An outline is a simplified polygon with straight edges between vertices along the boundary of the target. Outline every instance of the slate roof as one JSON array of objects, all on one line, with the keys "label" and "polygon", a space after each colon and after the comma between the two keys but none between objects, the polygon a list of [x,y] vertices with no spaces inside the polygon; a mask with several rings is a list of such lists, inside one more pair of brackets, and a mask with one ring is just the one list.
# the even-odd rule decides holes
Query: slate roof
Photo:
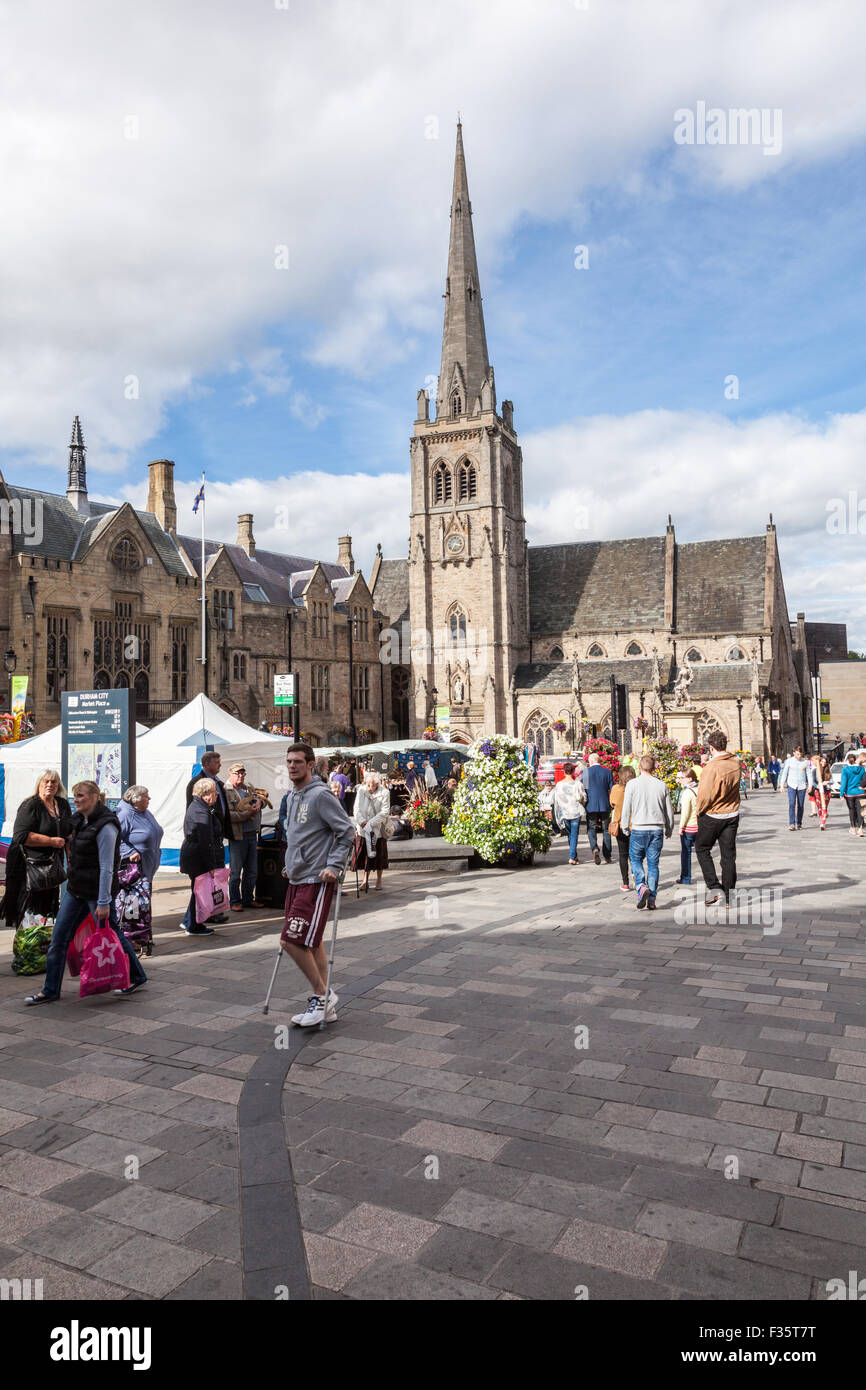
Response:
[{"label": "slate roof", "polygon": [[529,548],[530,628],[533,633],[555,633],[568,631],[619,630],[660,627],[664,625],[665,539],[652,537],[600,542],[582,542]]},{"label": "slate roof", "polygon": [[[254,557],[249,557],[241,545],[205,540],[205,558],[208,565],[221,546],[232,560],[242,582],[260,584],[272,604],[286,607],[297,604],[317,562],[313,559],[257,549]],[[201,538],[179,537],[198,576],[201,571]],[[322,562],[322,569],[327,579],[333,584],[335,580],[346,578],[347,572],[344,566]]]},{"label": "slate roof", "polygon": [[[37,490],[7,485],[10,500],[41,502],[42,513],[42,535],[38,545],[25,544],[25,536],[13,534],[13,553],[67,560],[80,559],[109,524],[120,508],[97,502],[91,502],[91,516],[85,517],[76,511],[66,497]],[[171,575],[187,576],[188,572],[173,539],[163,531],[154,515],[137,511],[136,515],[154,552]]]},{"label": "slate roof", "polygon": [[[582,542],[529,548],[530,632],[549,634],[571,631],[633,631],[664,626],[665,537],[652,537],[598,542]],[[764,626],[764,587],[766,556],[766,536],[676,544],[676,631],[689,634],[756,631]]]},{"label": "slate roof", "polygon": [[[580,686],[583,693],[608,691],[611,674],[615,676],[618,683],[625,684],[633,691],[652,688],[654,663],[651,658],[641,657],[616,660],[596,659],[580,662]],[[573,667],[570,661],[558,662],[535,662],[518,665],[515,674],[515,682],[518,690],[528,690],[570,693],[572,689]],[[668,656],[659,661],[662,689],[669,684],[672,673],[672,662]]]},{"label": "slate roof", "polygon": [[409,587],[408,564],[407,559],[383,560],[380,565],[373,592],[374,603],[377,609],[387,616],[392,626],[397,626],[403,621],[409,619]]},{"label": "slate roof", "polygon": [[[750,695],[752,679],[752,662],[696,663],[692,664],[693,679],[688,690],[690,702],[716,697],[732,697]],[[761,685],[766,686],[770,680],[772,665],[770,661],[759,663],[759,676]]]},{"label": "slate roof", "polygon": [[766,559],[766,536],[677,544],[676,551],[677,596],[676,601],[676,628],[681,633],[713,633],[753,631],[764,627],[764,586]]}]

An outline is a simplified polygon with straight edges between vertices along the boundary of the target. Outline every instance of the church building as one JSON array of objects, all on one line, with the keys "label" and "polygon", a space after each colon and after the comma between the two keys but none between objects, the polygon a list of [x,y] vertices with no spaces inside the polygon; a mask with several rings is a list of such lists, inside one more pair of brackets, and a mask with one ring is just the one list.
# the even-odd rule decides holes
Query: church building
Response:
[{"label": "church building", "polygon": [[680,544],[670,515],[662,535],[531,547],[525,535],[523,463],[512,400],[497,401],[495,378],[488,352],[462,133],[458,123],[441,359],[433,417],[427,392],[420,390],[411,445],[411,507],[408,558],[377,558],[370,578],[373,601],[394,628],[411,634],[410,653],[390,676],[409,697],[413,735],[438,720],[457,741],[499,730],[531,741],[545,754],[565,752],[593,725],[600,733],[611,728],[610,677],[627,687],[630,731],[668,732],[684,742],[722,728],[730,743],[764,753],[811,741],[810,686],[796,627],[790,626],[772,516],[760,535]]}]

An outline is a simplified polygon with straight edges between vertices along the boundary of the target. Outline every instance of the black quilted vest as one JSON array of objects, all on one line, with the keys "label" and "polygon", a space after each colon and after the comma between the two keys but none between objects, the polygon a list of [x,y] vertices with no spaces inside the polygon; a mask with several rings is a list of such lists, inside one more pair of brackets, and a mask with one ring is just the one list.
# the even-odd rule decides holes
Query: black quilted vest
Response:
[{"label": "black quilted vest", "polygon": [[99,861],[97,839],[99,831],[107,824],[117,826],[118,834],[115,848],[111,892],[112,900],[118,891],[117,873],[120,855],[120,824],[116,815],[99,801],[87,821],[79,811],[73,816],[70,846],[68,890],[74,897],[93,902],[97,900],[99,881]]}]

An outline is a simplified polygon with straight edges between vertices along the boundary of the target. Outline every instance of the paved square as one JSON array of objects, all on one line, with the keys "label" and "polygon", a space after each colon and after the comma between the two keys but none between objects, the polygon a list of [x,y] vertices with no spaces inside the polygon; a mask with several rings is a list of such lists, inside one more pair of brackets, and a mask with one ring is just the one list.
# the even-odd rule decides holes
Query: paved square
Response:
[{"label": "paved square", "polygon": [[337,957],[340,1021],[303,1037],[285,1027],[305,995],[299,976],[283,963],[268,1019],[260,1013],[280,926],[277,913],[253,911],[195,943],[175,930],[185,899],[180,879],[158,885],[156,945],[146,990],[132,998],[79,1001],[71,980],[59,1004],[27,1011],[22,999],[32,986],[9,972],[11,932],[0,936],[0,1276],[44,1278],[45,1297],[272,1298],[292,1280],[292,1296],[413,1299],[573,1299],[581,1286],[595,1299],[826,1298],[826,1282],[866,1263],[866,957],[862,879],[864,846],[850,836],[837,801],[824,834],[813,822],[789,836],[781,797],[761,791],[742,808],[739,854],[740,886],[761,891],[741,914],[715,921],[692,889],[674,889],[679,860],[672,843],[664,851],[658,912],[637,914],[613,867],[567,864],[562,841],[531,869],[446,875],[394,870],[375,899],[346,894]]}]

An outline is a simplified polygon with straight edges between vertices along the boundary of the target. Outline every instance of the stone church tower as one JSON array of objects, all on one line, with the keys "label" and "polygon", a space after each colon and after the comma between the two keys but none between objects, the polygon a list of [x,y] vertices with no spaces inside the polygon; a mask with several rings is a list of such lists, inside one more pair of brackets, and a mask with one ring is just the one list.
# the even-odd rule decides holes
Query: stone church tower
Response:
[{"label": "stone church tower", "polygon": [[436,419],[431,421],[428,394],[421,389],[411,448],[411,504],[409,562],[409,594],[412,634],[412,701],[415,733],[421,733],[437,704],[451,706],[451,732],[473,737],[485,730],[511,731],[513,724],[512,672],[528,656],[528,572],[522,488],[522,457],[514,427],[512,402],[502,401],[501,415],[497,413],[494,374],[488,355],[461,127],[458,123],[441,363],[436,399]]}]

